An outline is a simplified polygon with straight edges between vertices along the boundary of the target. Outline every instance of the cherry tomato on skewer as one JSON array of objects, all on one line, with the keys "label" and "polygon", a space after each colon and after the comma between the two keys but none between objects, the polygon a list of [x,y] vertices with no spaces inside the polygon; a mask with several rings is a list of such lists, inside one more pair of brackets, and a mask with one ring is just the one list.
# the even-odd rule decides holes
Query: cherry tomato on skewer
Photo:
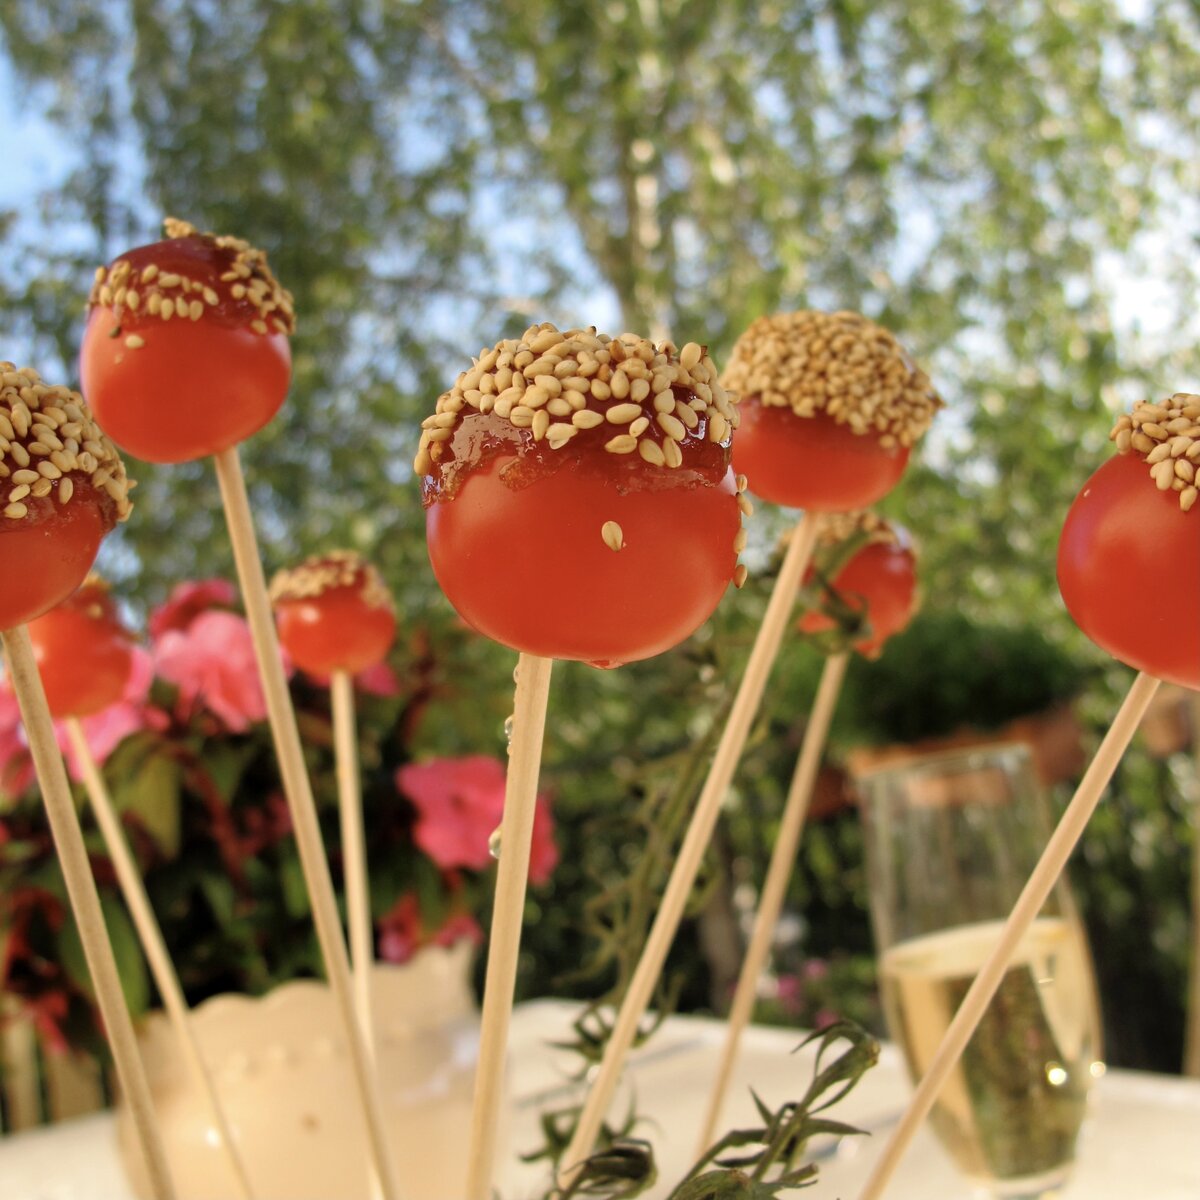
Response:
[{"label": "cherry tomato on skewer", "polygon": [[57,718],[91,716],[122,699],[132,668],[132,640],[120,621],[106,584],[94,575],[67,599],[29,624],[29,633],[51,714]]},{"label": "cherry tomato on skewer", "polygon": [[[805,634],[827,634],[846,622],[861,628],[864,633],[850,642],[853,649],[867,658],[878,658],[887,640],[907,627],[917,608],[916,558],[908,532],[871,513],[847,514],[845,519],[827,518],[817,552],[817,565],[805,582],[810,589],[817,585],[816,572],[829,570],[828,559],[835,558],[834,575],[816,595],[816,603],[802,614],[797,626]],[[838,551],[852,540],[857,546],[847,559]]]},{"label": "cherry tomato on skewer", "polygon": [[396,621],[393,600],[377,570],[354,551],[340,550],[310,557],[296,567],[275,573],[270,591],[281,643],[298,667],[311,674],[326,675],[341,671],[353,675],[384,660],[394,640]]},{"label": "cherry tomato on skewer", "polygon": [[264,254],[240,239],[197,232],[189,223],[168,219],[165,240],[128,251],[97,272],[81,352],[81,386],[101,425],[124,450],[148,461],[166,463],[189,461],[215,454],[250,437],[272,419],[284,401],[291,371],[289,337],[294,327],[291,297],[273,277]]},{"label": "cherry tomato on skewer", "polygon": [[726,387],[742,392],[742,421],[734,451],[735,467],[748,477],[751,490],[765,500],[814,512],[845,512],[869,507],[892,489],[902,477],[914,442],[924,433],[941,402],[924,372],[915,365],[889,331],[852,312],[825,313],[811,310],[758,318],[738,339],[723,377]]},{"label": "cherry tomato on skewer", "polygon": [[63,600],[81,584],[93,564],[102,538],[130,514],[128,494],[131,485],[116,449],[97,426],[80,395],[65,387],[45,385],[35,371],[0,361],[0,517],[0,629],[9,629],[32,620]]},{"label": "cherry tomato on skewer", "polygon": [[1160,679],[1200,690],[1200,491],[1195,480],[1200,471],[1200,397],[1181,393],[1159,404],[1138,403],[1131,414],[1121,416],[1112,435],[1121,453],[1103,464],[1085,484],[1068,512],[1059,544],[1058,582],[1066,606],[1085,635],[1120,661]]},{"label": "cherry tomato on skewer", "polygon": [[613,666],[658,654],[684,640],[709,617],[730,582],[742,583],[740,513],[749,509],[730,467],[730,442],[737,414],[702,347],[692,342],[679,350],[628,334],[614,340],[591,330],[559,331],[546,323],[482,352],[479,359],[438,402],[437,411],[425,424],[415,470],[423,477],[429,550],[434,572],[451,603],[472,627],[507,646],[536,655]]}]

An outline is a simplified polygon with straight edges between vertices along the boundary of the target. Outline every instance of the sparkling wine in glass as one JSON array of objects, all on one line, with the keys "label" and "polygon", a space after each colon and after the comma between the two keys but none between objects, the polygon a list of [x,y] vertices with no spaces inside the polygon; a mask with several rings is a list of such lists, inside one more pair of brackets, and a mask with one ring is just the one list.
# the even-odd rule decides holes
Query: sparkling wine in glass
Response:
[{"label": "sparkling wine in glass", "polygon": [[[880,952],[880,981],[889,1035],[901,1046],[914,1081],[924,1073],[961,1001],[994,945],[1048,838],[1049,826],[1025,748],[1013,745],[919,759],[862,777],[873,927]],[[1097,993],[1086,939],[1065,881],[1061,881],[1020,945],[995,997],[931,1112],[929,1122],[979,1196],[1023,1200],[1053,1196],[1070,1176],[1091,1081],[1102,1073]]]}]

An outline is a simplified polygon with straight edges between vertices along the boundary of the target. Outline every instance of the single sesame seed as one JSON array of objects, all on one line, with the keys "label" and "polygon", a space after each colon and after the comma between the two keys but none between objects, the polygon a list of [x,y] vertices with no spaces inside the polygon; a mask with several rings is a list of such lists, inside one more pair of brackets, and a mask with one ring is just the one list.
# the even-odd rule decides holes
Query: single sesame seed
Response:
[{"label": "single sesame seed", "polygon": [[635,420],[642,415],[642,407],[638,404],[629,402],[615,404],[608,408],[605,414],[606,420],[613,424],[625,424]]},{"label": "single sesame seed", "polygon": [[140,335],[130,334],[124,338],[124,344],[131,349],[139,349],[145,346],[145,341]]},{"label": "single sesame seed", "polygon": [[614,551],[620,551],[624,546],[623,532],[621,527],[617,522],[610,520],[602,524],[601,533],[602,539],[609,548]]},{"label": "single sesame seed", "polygon": [[740,590],[746,583],[748,576],[748,572],[747,567],[743,564],[738,564],[734,572],[733,579],[734,587]]},{"label": "single sesame seed", "polygon": [[1169,461],[1162,461],[1152,467],[1151,473],[1159,490],[1169,490],[1175,477],[1173,463]]},{"label": "single sesame seed", "polygon": [[664,466],[666,461],[663,449],[655,442],[649,439],[641,439],[637,446],[640,457],[648,463],[654,466]]},{"label": "single sesame seed", "polygon": [[637,448],[638,439],[627,434],[622,434],[611,439],[605,443],[605,450],[611,453],[618,454],[630,453]]},{"label": "single sesame seed", "polygon": [[687,430],[683,422],[670,413],[659,413],[656,419],[659,426],[668,437],[676,441],[682,441],[687,435]]}]

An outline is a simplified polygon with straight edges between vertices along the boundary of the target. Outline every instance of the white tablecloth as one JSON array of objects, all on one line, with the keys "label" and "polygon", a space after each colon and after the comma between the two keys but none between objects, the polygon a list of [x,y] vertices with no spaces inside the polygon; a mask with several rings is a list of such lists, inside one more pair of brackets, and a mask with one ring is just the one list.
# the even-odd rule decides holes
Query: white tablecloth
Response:
[{"label": "white tablecloth", "polygon": [[[1083,1134],[1075,1176],[1060,1200],[1200,1200],[1200,1081],[1112,1070],[1094,1086],[1092,1111]],[[662,1183],[651,1195],[661,1199],[689,1166],[723,1027],[711,1020],[680,1017],[667,1021],[630,1071],[640,1110],[656,1120],[640,1132],[655,1143]],[[116,1153],[112,1116],[100,1114],[0,1140],[0,1200],[135,1200],[124,1180]],[[540,1169],[516,1162],[518,1153],[537,1144],[537,1115],[549,1094],[560,1091],[569,1060],[546,1044],[564,1033],[576,1007],[549,1000],[521,1005],[514,1015],[512,1034],[513,1137],[501,1180],[505,1200],[539,1195]],[[854,1200],[910,1092],[897,1051],[885,1045],[880,1063],[830,1115],[874,1132],[874,1137],[847,1139],[821,1162],[822,1181],[804,1194],[818,1200]],[[772,1105],[801,1096],[811,1076],[811,1056],[790,1053],[800,1039],[794,1031],[754,1027],[747,1031],[725,1128],[754,1116],[747,1086],[752,1085]],[[918,1135],[888,1190],[888,1200],[955,1200],[969,1191],[930,1133]]]}]

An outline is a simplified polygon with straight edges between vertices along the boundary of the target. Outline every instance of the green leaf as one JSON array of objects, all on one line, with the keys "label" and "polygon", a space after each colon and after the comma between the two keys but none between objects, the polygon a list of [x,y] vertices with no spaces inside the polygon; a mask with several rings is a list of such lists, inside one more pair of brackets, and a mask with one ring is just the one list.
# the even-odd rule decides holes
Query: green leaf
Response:
[{"label": "green leaf", "polygon": [[[149,994],[149,982],[146,967],[134,927],[122,904],[110,897],[102,897],[101,903],[104,920],[127,1006],[134,1017],[146,1011]],[[84,993],[94,998],[95,994],[78,929],[73,919],[67,918],[57,935],[57,948],[60,962],[69,980]]]},{"label": "green leaf", "polygon": [[295,853],[288,853],[280,862],[280,880],[285,910],[290,918],[301,918],[307,916],[311,910],[307,887],[299,858]]},{"label": "green leaf", "polygon": [[179,855],[181,834],[181,797],[182,769],[177,759],[165,753],[154,753],[145,757],[135,772],[113,783],[113,802],[118,812],[131,814],[151,837],[160,851],[169,861]]}]

